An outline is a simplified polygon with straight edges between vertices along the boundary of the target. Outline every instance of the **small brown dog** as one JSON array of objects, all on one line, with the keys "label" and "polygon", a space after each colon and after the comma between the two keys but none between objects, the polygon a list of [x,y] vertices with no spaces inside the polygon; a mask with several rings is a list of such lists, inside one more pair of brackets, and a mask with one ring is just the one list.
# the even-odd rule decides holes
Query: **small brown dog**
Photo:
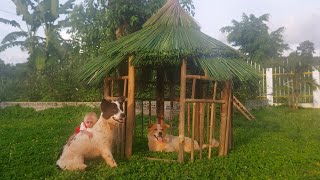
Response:
[{"label": "small brown dog", "polygon": [[[150,124],[148,127],[148,146],[150,151],[169,152],[179,151],[179,138],[180,137],[167,134],[166,131],[170,126],[167,124],[163,124],[163,125],[154,123],[156,124]],[[188,137],[185,137],[185,141],[184,150],[186,152],[191,152],[192,143],[192,139]],[[215,139],[213,139],[211,147],[217,147],[219,146],[219,142]],[[194,150],[200,150],[200,148],[198,142],[194,140]],[[206,148],[209,146],[205,143],[202,147],[202,149]]]}]

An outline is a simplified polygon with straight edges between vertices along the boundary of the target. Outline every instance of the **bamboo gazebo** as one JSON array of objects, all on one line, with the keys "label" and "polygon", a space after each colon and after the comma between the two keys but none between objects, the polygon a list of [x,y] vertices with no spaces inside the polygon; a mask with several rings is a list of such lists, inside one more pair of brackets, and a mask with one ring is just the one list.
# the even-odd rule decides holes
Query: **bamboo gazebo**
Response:
[{"label": "bamboo gazebo", "polygon": [[[201,32],[198,23],[190,16],[184,10],[180,5],[178,0],[168,0],[166,4],[146,22],[141,30],[120,39],[106,46],[100,56],[85,65],[81,74],[82,79],[91,84],[99,84],[104,83],[104,99],[117,99],[113,96],[127,96],[126,110],[127,116],[126,124],[118,128],[119,142],[117,142],[118,152],[129,158],[132,154],[132,145],[135,117],[135,106],[137,81],[149,82],[144,80],[147,76],[143,73],[153,69],[156,79],[155,85],[157,106],[157,122],[164,122],[164,106],[166,77],[176,77],[180,86],[176,89],[180,90],[180,97],[169,97],[178,101],[180,105],[179,118],[179,139],[180,147],[178,160],[183,163],[184,157],[183,148],[186,128],[192,139],[197,139],[201,146],[204,142],[211,143],[214,135],[216,115],[216,105],[220,104],[220,116],[219,155],[226,155],[231,148],[233,140],[232,114],[233,88],[233,81],[242,81],[255,80],[258,74],[243,60],[243,56],[236,50]],[[210,82],[212,88],[204,95],[199,91],[203,91],[203,85],[205,81]],[[115,87],[113,82],[121,82],[119,86]],[[221,93],[218,92],[217,85],[221,85]],[[193,149],[191,155],[191,160],[195,159]],[[211,148],[209,148],[208,157],[211,158]],[[207,129],[206,134],[205,138],[203,129]],[[167,73],[170,68],[173,74]],[[204,127],[206,118],[207,128]],[[216,98],[219,93],[221,98]],[[202,150],[199,157],[202,158]]]}]

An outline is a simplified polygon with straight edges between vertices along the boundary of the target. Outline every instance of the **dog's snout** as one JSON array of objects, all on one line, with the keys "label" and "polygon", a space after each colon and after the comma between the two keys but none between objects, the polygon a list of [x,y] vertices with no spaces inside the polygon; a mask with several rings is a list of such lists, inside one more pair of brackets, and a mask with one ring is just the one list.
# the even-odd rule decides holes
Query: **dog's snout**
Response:
[{"label": "dog's snout", "polygon": [[125,113],[121,113],[120,116],[121,118],[125,118]]},{"label": "dog's snout", "polygon": [[164,134],[161,132],[159,132],[159,136],[162,136]]}]

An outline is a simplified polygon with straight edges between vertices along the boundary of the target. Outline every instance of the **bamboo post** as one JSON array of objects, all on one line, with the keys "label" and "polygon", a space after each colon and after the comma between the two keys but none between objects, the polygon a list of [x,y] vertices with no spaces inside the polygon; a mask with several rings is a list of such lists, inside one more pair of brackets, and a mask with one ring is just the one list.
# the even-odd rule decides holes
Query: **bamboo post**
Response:
[{"label": "bamboo post", "polygon": [[109,96],[113,97],[114,93],[114,80],[111,80],[111,94],[110,92],[111,95]]},{"label": "bamboo post", "polygon": [[[194,146],[195,134],[195,130],[196,108],[196,103],[193,103],[192,114],[191,132],[192,136],[191,147],[191,160],[193,163],[194,159]],[[193,79],[192,84],[192,93],[191,98],[194,99],[195,95],[196,83],[196,79]]]},{"label": "bamboo post", "polygon": [[204,137],[203,138],[204,132],[203,133],[204,128],[204,105],[205,104],[201,103],[199,105],[200,112],[199,119],[199,135],[200,141],[199,139],[200,153],[200,159],[202,159],[202,149]]},{"label": "bamboo post", "polygon": [[186,59],[185,57],[182,61],[181,69],[180,92],[180,102],[179,121],[179,155],[178,159],[180,163],[182,163],[184,159],[184,144],[185,138],[184,138],[185,112],[185,107],[186,89],[186,70],[187,64]]},{"label": "bamboo post", "polygon": [[231,104],[232,100],[231,95],[231,87],[229,87],[228,90],[228,94],[227,98],[228,96],[228,101],[227,105],[228,107],[227,116],[226,121],[227,119],[226,126],[226,133],[225,138],[226,136],[226,141],[224,145],[224,155],[227,155],[229,151],[230,138],[230,134],[231,128],[230,130],[231,124],[230,122],[231,118]]},{"label": "bamboo post", "polygon": [[142,128],[141,137],[143,137],[144,129],[144,109],[143,111],[144,107],[143,100],[141,102],[141,125],[142,127],[141,130]]},{"label": "bamboo post", "polygon": [[117,154],[120,158],[121,154],[120,155],[121,151],[120,153],[121,150],[120,149],[121,147],[121,142],[122,144],[121,140],[120,136],[121,138],[121,124],[120,124],[116,127],[118,128],[115,128],[117,136],[118,137],[120,137],[116,139],[117,147]]},{"label": "bamboo post", "polygon": [[[125,123],[122,123],[120,126],[120,135],[121,133],[120,140],[121,140],[120,157],[123,158],[125,153],[125,138],[124,140],[125,136]],[[127,97],[127,92],[128,86],[127,88],[128,84],[127,86],[128,82],[128,79],[125,79],[124,82],[124,87],[123,96]],[[123,105],[123,109],[126,114],[127,111],[127,103],[126,101]]]},{"label": "bamboo post", "polygon": [[195,133],[194,134],[195,130],[195,126],[196,112],[196,103],[193,103],[193,107],[192,112],[193,110],[192,115],[192,125],[191,123],[192,128],[191,133],[192,135],[191,140],[192,138],[191,145],[191,160],[193,163],[194,159],[194,147]]},{"label": "bamboo post", "polygon": [[105,98],[106,100],[109,95],[109,88],[108,79],[106,78],[108,78],[107,76],[104,80],[104,100]]},{"label": "bamboo post", "polygon": [[[226,154],[226,149],[228,142],[228,103],[223,103],[225,104],[221,104],[220,115],[220,139],[219,152],[219,156],[222,156]],[[229,96],[230,96],[229,92],[230,86],[230,82],[228,81],[226,81],[224,85],[223,89],[221,93],[221,99],[226,100],[224,101],[229,102]]]},{"label": "bamboo post", "polygon": [[132,54],[129,58],[128,63],[128,92],[127,111],[126,131],[126,158],[128,159],[131,157],[132,153],[132,142],[133,132],[134,126],[133,128],[135,117],[135,69],[133,65],[132,64],[133,58]]},{"label": "bamboo post", "polygon": [[188,132],[188,137],[190,137],[190,103],[187,103],[187,124],[188,122],[187,127],[187,132],[188,130],[187,134]]},{"label": "bamboo post", "polygon": [[209,137],[209,133],[210,129],[209,131],[210,127],[209,129],[210,125],[210,103],[207,103],[206,106],[206,121],[207,125],[206,132],[206,137],[207,139],[206,141],[209,145],[210,138]]},{"label": "bamboo post", "polygon": [[151,118],[152,114],[151,109],[151,100],[149,100],[149,108],[148,106],[149,110],[149,124],[153,123],[152,122]]},{"label": "bamboo post", "polygon": [[196,108],[196,112],[195,125],[194,123],[195,127],[195,133],[194,131],[195,137],[195,139],[198,143],[200,140],[200,135],[199,137],[200,133],[199,129],[200,115],[200,103],[198,103],[197,105],[196,103],[195,110]]},{"label": "bamboo post", "polygon": [[233,124],[234,106],[233,108],[233,86],[231,86],[230,93],[230,99],[229,97],[230,101],[229,106],[230,106],[229,121],[230,121],[229,125],[230,123],[229,138],[229,144],[228,153],[231,149],[232,147],[233,149],[234,143],[234,139]]},{"label": "bamboo post", "polygon": [[[208,156],[209,160],[211,157],[211,149],[212,141],[214,137],[215,120],[216,111],[216,107],[215,103],[212,103],[211,108],[210,125],[209,141]],[[213,87],[213,100],[217,99],[216,98],[216,93],[217,83],[215,80]]]},{"label": "bamboo post", "polygon": [[157,70],[157,76],[156,80],[157,84],[156,89],[157,87],[157,92],[156,90],[157,96],[156,108],[157,116],[157,123],[162,124],[163,124],[164,120],[164,72],[162,68],[161,68]]}]

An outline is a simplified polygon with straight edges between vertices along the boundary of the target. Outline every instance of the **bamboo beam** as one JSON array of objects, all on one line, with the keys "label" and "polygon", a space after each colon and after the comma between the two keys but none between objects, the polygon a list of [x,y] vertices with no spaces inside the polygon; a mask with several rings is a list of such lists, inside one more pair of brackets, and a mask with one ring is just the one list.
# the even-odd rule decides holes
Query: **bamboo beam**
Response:
[{"label": "bamboo beam", "polygon": [[[115,101],[119,99],[119,97],[114,97],[108,96],[104,98],[107,100],[114,100]],[[128,98],[126,98],[125,101],[128,101]]]},{"label": "bamboo beam", "polygon": [[128,93],[127,112],[126,131],[126,158],[128,159],[131,157],[132,153],[132,141],[135,117],[135,69],[133,65],[132,64],[133,58],[132,54],[129,58],[128,63]]},{"label": "bamboo beam", "polygon": [[185,140],[184,136],[185,114],[185,107],[186,89],[186,72],[187,62],[185,57],[182,61],[181,70],[180,90],[180,103],[179,122],[179,155],[178,160],[181,164],[184,160],[184,146]]},{"label": "bamboo beam", "polygon": [[[214,138],[215,121],[216,113],[216,106],[214,103],[211,105],[211,109],[210,124],[210,129],[209,140],[208,157],[210,160],[211,156],[211,152],[212,146],[211,148],[213,138]],[[213,101],[216,97],[216,93],[217,83],[215,80],[213,87]]]},{"label": "bamboo beam", "polygon": [[110,80],[123,80],[128,79],[128,76],[118,76],[116,77],[108,77],[105,79]]},{"label": "bamboo beam", "polygon": [[205,80],[209,80],[213,81],[214,79],[208,77],[208,76],[194,75],[186,75],[187,80],[188,79],[192,79]]},{"label": "bamboo beam", "polygon": [[226,103],[226,101],[222,99],[222,100],[205,99],[186,99],[185,102],[188,103],[192,102],[199,103],[215,103],[222,104]]}]

